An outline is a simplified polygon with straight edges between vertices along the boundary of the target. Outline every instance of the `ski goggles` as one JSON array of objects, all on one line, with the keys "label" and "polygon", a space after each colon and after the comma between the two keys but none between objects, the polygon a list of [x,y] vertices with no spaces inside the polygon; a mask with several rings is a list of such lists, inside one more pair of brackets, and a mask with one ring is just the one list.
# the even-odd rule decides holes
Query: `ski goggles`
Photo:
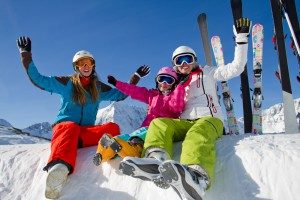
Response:
[{"label": "ski goggles", "polygon": [[93,68],[95,65],[93,60],[89,58],[83,58],[81,59],[76,62],[76,66],[79,68],[87,67],[88,68]]},{"label": "ski goggles", "polygon": [[165,84],[171,85],[175,83],[175,78],[171,76],[167,75],[158,75],[156,79],[157,82],[162,84],[163,83],[167,83]]},{"label": "ski goggles", "polygon": [[173,61],[174,65],[177,66],[181,66],[183,63],[184,62],[188,64],[193,64],[195,61],[195,57],[191,54],[182,54],[177,56],[176,56]]}]

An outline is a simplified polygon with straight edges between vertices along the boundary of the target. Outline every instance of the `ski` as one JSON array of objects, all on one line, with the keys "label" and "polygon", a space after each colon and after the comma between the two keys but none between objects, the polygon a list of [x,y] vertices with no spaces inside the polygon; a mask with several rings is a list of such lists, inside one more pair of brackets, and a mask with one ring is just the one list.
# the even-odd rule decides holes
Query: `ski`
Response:
[{"label": "ski", "polygon": [[291,35],[293,39],[296,51],[300,54],[300,49],[299,45],[300,41],[300,30],[298,18],[295,4],[295,0],[279,0],[280,6],[286,20],[291,33]]},{"label": "ski", "polygon": [[[209,42],[208,28],[206,19],[206,15],[205,13],[201,13],[200,15],[199,13],[197,20],[200,32],[200,34],[204,51],[206,63],[209,66],[213,66],[211,50]],[[220,102],[220,98],[221,98],[219,94],[218,95],[219,88],[217,84],[216,83],[216,88],[218,99],[219,104]]]},{"label": "ski", "polygon": [[278,71],[274,71],[276,72],[274,73],[276,77],[279,81],[281,84],[281,80],[280,73]]},{"label": "ski", "polygon": [[263,44],[263,26],[260,24],[255,24],[252,29],[252,35],[253,57],[253,63],[254,85],[254,89],[252,98],[253,102],[253,112],[252,110],[253,116],[252,133],[257,134],[262,134],[262,103],[263,99],[262,90],[262,66]]},{"label": "ski", "polygon": [[206,15],[205,13],[201,13],[198,17],[197,20],[201,36],[201,38],[204,50],[205,55],[206,63],[208,66],[212,66],[213,65],[212,60],[212,56],[210,47],[209,43],[208,30],[206,19]]},{"label": "ski", "polygon": [[281,7],[284,15],[284,17],[286,20],[291,33],[291,38],[292,42],[291,46],[293,50],[294,55],[296,56],[299,67],[299,69],[297,79],[300,83],[300,30],[297,12],[295,2],[295,0],[280,0]]},{"label": "ski", "polygon": [[299,52],[297,52],[293,38],[291,38],[291,46],[290,46],[293,52],[293,55],[295,55],[298,63],[299,71],[299,75],[296,76],[298,77],[296,77],[299,83],[300,83],[300,54],[297,53]]},{"label": "ski", "polygon": [[[236,118],[234,112],[233,106],[233,102],[228,84],[226,81],[222,81],[221,84],[223,100],[225,107],[227,117],[228,129],[228,134],[234,134],[238,135],[239,133],[239,131]],[[216,62],[218,67],[225,66],[223,52],[221,41],[219,37],[218,36],[214,36],[211,38],[211,42],[215,59]]]},{"label": "ski", "polygon": [[271,4],[272,13],[274,24],[275,30],[276,44],[278,56],[280,72],[281,79],[281,83],[283,95],[284,120],[285,126],[285,132],[288,133],[294,133],[298,132],[298,126],[296,118],[294,103],[294,99],[293,99],[290,81],[289,74],[288,66],[287,62],[285,45],[281,13],[281,5],[279,1],[277,0],[270,0]]},{"label": "ski", "polygon": [[[247,68],[247,64],[246,64],[242,73],[240,77],[241,81],[242,98],[243,102],[243,106],[244,126],[244,132],[247,133],[251,133],[252,131],[252,109],[251,104],[250,91],[248,77]],[[242,17],[242,1],[240,0],[231,0],[231,6],[233,17],[234,23],[236,26],[236,20]]]}]

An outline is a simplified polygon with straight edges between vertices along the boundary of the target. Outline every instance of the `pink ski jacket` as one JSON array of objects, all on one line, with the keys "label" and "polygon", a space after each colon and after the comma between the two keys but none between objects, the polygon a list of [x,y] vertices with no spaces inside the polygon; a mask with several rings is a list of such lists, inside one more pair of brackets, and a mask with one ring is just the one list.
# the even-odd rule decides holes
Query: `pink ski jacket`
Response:
[{"label": "pink ski jacket", "polygon": [[155,118],[161,117],[172,118],[178,118],[182,112],[184,108],[184,103],[185,91],[184,86],[180,84],[168,95],[164,95],[156,89],[149,89],[126,83],[117,80],[116,88],[125,94],[136,100],[143,102],[149,105],[147,115],[145,119],[142,124],[142,126],[149,126],[150,122]]}]

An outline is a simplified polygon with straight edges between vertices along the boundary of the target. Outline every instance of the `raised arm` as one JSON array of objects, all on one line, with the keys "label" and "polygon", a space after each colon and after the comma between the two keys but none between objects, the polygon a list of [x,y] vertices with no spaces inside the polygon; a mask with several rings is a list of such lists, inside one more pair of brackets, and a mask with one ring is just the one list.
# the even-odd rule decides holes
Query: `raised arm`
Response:
[{"label": "raised arm", "polygon": [[21,60],[24,67],[29,78],[34,85],[43,90],[44,90],[55,93],[59,93],[59,94],[63,92],[64,88],[70,78],[66,77],[44,76],[39,73],[32,59],[31,48],[31,41],[29,37],[19,37],[17,40],[17,45],[21,55]]},{"label": "raised arm", "polygon": [[244,70],[244,68],[247,62],[248,41],[249,31],[250,33],[251,21],[247,18],[242,18],[238,20],[237,21],[237,27],[236,29],[234,25],[233,27],[233,31],[235,36],[236,45],[235,47],[234,58],[232,62],[220,67],[216,68],[213,70],[211,72],[214,78],[215,79],[219,81],[227,81],[227,80],[240,75]]},{"label": "raised arm", "polygon": [[[100,96],[102,100],[116,101],[120,101],[123,100],[127,98],[127,95],[123,93],[119,90],[115,88],[111,88],[111,87],[103,83],[101,83],[101,91]],[[146,66],[148,65],[143,65],[141,66],[140,66],[130,79],[129,84],[131,84],[135,85],[139,82],[140,78],[147,76],[150,72],[150,67]],[[114,83],[113,85],[115,85]]]},{"label": "raised arm", "polygon": [[125,94],[136,100],[138,100],[145,103],[149,103],[148,100],[153,91],[149,90],[148,89],[144,87],[140,87],[135,85],[122,82],[117,80],[112,76],[108,76],[108,82],[113,85],[119,90]]}]

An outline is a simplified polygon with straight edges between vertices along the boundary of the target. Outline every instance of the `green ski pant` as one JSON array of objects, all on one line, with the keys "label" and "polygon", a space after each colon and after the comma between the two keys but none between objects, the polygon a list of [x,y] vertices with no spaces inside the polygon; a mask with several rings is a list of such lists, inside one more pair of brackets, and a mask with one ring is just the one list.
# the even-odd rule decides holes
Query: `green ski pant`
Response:
[{"label": "green ski pant", "polygon": [[199,165],[204,168],[207,172],[211,180],[215,179],[214,178],[214,168],[216,160],[216,153],[215,144],[217,139],[222,135],[223,131],[223,124],[221,120],[217,118],[211,117],[204,117],[194,121],[183,119],[159,118],[154,119],[151,123],[148,130],[145,140],[144,147],[144,153],[147,148],[152,147],[159,147],[165,149],[170,156],[173,157],[173,143],[176,142],[183,141],[182,146],[182,150],[180,158],[180,163],[187,165],[195,164]]}]

